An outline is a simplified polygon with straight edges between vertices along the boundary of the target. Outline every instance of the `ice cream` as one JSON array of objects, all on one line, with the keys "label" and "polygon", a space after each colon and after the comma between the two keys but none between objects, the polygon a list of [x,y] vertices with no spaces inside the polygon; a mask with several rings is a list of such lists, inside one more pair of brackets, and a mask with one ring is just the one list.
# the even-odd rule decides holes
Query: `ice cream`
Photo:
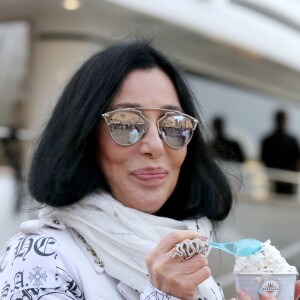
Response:
[{"label": "ice cream", "polygon": [[236,289],[243,289],[249,292],[253,300],[259,300],[258,291],[264,291],[273,294],[277,300],[294,300],[294,293],[296,277],[298,273],[296,267],[289,265],[285,259],[275,247],[271,245],[271,241],[267,240],[262,246],[260,250],[254,254],[246,257],[236,257],[236,260],[234,268],[234,272],[236,280]]},{"label": "ice cream", "polygon": [[236,257],[236,260],[234,268],[234,274],[248,273],[246,274],[253,273],[257,274],[260,273],[275,273],[277,274],[282,273],[286,274],[288,273],[297,274],[297,271],[295,267],[290,265],[286,262],[285,258],[282,257],[280,253],[275,247],[271,245],[271,241],[267,240],[264,244],[263,242],[261,249],[253,255],[245,257]]}]

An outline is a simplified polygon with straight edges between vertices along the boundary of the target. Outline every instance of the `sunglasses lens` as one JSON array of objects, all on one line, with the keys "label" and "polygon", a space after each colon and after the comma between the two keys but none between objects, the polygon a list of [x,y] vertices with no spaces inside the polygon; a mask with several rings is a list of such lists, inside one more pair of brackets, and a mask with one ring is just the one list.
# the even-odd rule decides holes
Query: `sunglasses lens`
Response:
[{"label": "sunglasses lens", "polygon": [[171,116],[167,116],[161,120],[160,124],[163,140],[171,147],[177,149],[181,148],[187,145],[191,139],[193,132],[194,125],[192,119],[185,116],[179,115],[173,115]]},{"label": "sunglasses lens", "polygon": [[120,111],[115,113],[111,115],[110,124],[110,133],[112,137],[118,144],[123,145],[128,145],[136,143],[142,136],[145,131],[145,123],[143,119],[137,114],[133,112]]}]

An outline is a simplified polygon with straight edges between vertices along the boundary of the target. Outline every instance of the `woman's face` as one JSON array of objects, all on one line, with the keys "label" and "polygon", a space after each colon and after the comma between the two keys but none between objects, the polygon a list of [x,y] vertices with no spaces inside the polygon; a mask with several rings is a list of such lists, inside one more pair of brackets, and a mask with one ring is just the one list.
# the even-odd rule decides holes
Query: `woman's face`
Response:
[{"label": "woman's face", "polygon": [[[141,140],[134,144],[129,146],[121,146],[114,142],[109,133],[109,128],[104,121],[101,121],[97,129],[97,162],[107,181],[113,197],[126,206],[149,213],[154,213],[158,211],[167,200],[175,188],[178,178],[181,166],[186,156],[186,147],[179,150],[172,149],[166,145],[160,137],[157,130],[156,122],[162,115],[161,111],[144,110],[143,113],[149,121],[149,126],[148,130]],[[169,108],[171,107],[175,110],[181,110],[181,108],[177,94],[172,82],[166,74],[156,67],[148,70],[135,70],[129,73],[125,79],[118,93],[109,107],[109,111],[126,107]]]}]

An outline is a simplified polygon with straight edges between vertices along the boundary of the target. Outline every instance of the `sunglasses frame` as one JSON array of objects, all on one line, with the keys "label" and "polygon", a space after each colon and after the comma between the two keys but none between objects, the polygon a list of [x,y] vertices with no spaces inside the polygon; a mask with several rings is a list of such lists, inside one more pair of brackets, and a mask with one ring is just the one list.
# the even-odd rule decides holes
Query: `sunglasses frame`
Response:
[{"label": "sunglasses frame", "polygon": [[[143,120],[145,125],[145,129],[141,136],[135,143],[131,144],[124,144],[117,141],[112,135],[111,131],[109,130],[110,135],[113,140],[118,144],[122,146],[130,146],[135,144],[143,138],[147,131],[149,126],[149,120],[143,115],[142,110],[151,110],[165,112],[163,116],[157,120],[156,124],[158,132],[160,137],[165,143],[169,147],[176,150],[182,149],[188,145],[192,138],[194,131],[196,128],[199,121],[195,118],[189,115],[179,111],[167,109],[159,108],[147,108],[141,107],[143,108],[122,108],[107,112],[101,115],[109,127],[111,124],[111,115],[118,112],[131,112],[139,116]],[[180,147],[174,147],[167,143],[166,139],[162,133],[161,127],[161,123],[167,118],[174,115],[178,115],[186,117],[190,119],[193,126],[191,129],[192,130],[188,141],[186,144]]]}]

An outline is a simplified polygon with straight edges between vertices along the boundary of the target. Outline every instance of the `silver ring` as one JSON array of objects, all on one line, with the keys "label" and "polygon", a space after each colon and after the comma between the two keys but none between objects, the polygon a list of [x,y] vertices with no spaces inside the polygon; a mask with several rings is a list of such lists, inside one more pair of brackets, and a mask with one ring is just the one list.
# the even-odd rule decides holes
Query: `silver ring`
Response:
[{"label": "silver ring", "polygon": [[181,261],[186,261],[186,260],[191,258],[192,257],[196,254],[202,253],[206,249],[206,245],[205,241],[200,240],[199,238],[196,238],[192,240],[186,240],[182,242],[175,245],[175,252],[169,256],[174,258],[177,256],[181,257],[184,259]]}]

